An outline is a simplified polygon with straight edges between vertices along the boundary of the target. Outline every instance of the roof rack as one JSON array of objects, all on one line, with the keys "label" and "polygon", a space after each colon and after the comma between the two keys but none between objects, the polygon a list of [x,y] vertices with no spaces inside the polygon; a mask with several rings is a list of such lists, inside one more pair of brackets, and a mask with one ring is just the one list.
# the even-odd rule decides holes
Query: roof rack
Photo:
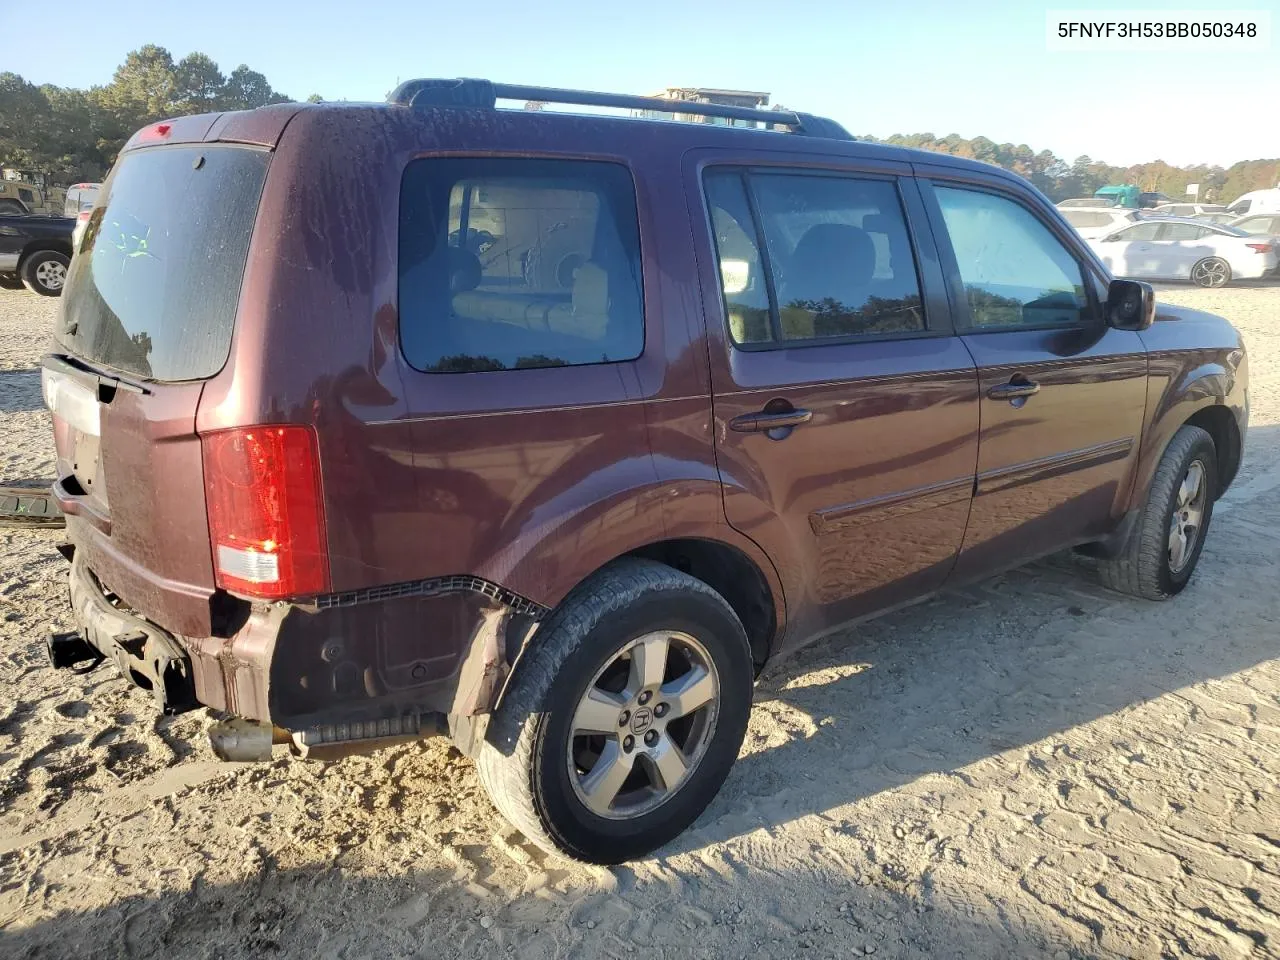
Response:
[{"label": "roof rack", "polygon": [[841,125],[827,118],[786,110],[768,110],[702,102],[514,84],[501,84],[482,79],[461,79],[423,78],[402,82],[387,98],[389,103],[412,107],[444,107],[496,110],[496,100],[519,100],[685,114],[757,122],[770,126],[784,127],[794,134],[849,140],[854,139]]}]

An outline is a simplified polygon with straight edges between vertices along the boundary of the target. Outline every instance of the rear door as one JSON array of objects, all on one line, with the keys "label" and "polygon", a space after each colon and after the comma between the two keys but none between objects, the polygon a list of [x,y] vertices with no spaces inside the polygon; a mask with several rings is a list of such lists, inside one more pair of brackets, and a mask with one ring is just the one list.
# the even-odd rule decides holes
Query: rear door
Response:
[{"label": "rear door", "polygon": [[227,360],[247,254],[268,165],[268,152],[263,148],[200,143],[148,147],[125,152],[105,185],[69,274],[53,351],[44,364],[45,399],[54,416],[58,477],[56,492],[67,516],[70,536],[96,576],[127,604],[168,629],[191,636],[208,636],[211,625],[209,601],[214,585],[196,412],[205,380],[217,374]]},{"label": "rear door", "polygon": [[981,395],[981,428],[975,496],[955,577],[969,579],[1107,532],[1120,520],[1130,489],[1145,408],[1147,359],[1140,336],[1104,324],[1099,301],[1101,282],[1058,222],[1022,193],[992,179],[953,180],[940,173],[921,183],[957,309],[956,324],[978,367]]},{"label": "rear door", "polygon": [[882,161],[766,165],[704,153],[685,164],[689,196],[700,198],[694,221],[708,233],[697,249],[715,251],[715,272],[702,271],[711,364],[716,444],[728,521],[763,547],[782,574],[795,638],[937,588],[947,577],[959,549],[969,508],[977,449],[977,391],[973,361],[953,332],[940,273],[917,190],[904,165]]}]

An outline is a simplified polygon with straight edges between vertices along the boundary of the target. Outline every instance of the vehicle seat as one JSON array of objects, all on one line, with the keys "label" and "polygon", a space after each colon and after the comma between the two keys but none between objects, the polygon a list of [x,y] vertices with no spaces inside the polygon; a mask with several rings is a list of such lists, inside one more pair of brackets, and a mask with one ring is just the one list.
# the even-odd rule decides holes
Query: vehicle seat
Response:
[{"label": "vehicle seat", "polygon": [[779,302],[784,336],[789,338],[831,335],[819,321],[824,312],[830,313],[832,308],[823,301],[835,300],[840,313],[856,312],[864,305],[871,291],[871,283],[876,265],[875,244],[866,230],[852,224],[824,223],[809,228],[801,238],[790,258],[782,284]]}]

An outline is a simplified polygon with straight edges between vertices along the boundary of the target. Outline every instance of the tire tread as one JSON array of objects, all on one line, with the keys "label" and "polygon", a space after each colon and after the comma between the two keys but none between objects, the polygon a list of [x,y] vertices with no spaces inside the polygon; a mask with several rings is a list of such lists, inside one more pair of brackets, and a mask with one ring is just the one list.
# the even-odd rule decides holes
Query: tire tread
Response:
[{"label": "tire tread", "polygon": [[[738,618],[724,598],[702,581],[657,561],[629,558],[607,566],[575,589],[539,629],[513,668],[514,675],[491,720],[489,732],[475,759],[479,776],[499,812],[531,841],[553,855],[581,862],[594,862],[583,853],[570,848],[564,838],[554,836],[538,813],[535,748],[542,707],[562,663],[575,654],[596,623],[620,611],[642,594],[664,590],[695,591],[715,600],[736,623]],[[514,749],[507,755],[491,741],[495,737],[514,741]],[[745,630],[740,637],[746,647]]]}]

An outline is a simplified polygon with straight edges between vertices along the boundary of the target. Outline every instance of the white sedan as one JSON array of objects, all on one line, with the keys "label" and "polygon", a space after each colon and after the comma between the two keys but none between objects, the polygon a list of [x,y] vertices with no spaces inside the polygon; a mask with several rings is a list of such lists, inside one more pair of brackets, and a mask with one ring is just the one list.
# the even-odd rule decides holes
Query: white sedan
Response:
[{"label": "white sedan", "polygon": [[1190,280],[1203,287],[1218,287],[1233,279],[1256,279],[1276,272],[1280,257],[1275,243],[1268,237],[1253,236],[1232,227],[1186,218],[1147,219],[1087,242],[1115,276],[1162,280]]}]

